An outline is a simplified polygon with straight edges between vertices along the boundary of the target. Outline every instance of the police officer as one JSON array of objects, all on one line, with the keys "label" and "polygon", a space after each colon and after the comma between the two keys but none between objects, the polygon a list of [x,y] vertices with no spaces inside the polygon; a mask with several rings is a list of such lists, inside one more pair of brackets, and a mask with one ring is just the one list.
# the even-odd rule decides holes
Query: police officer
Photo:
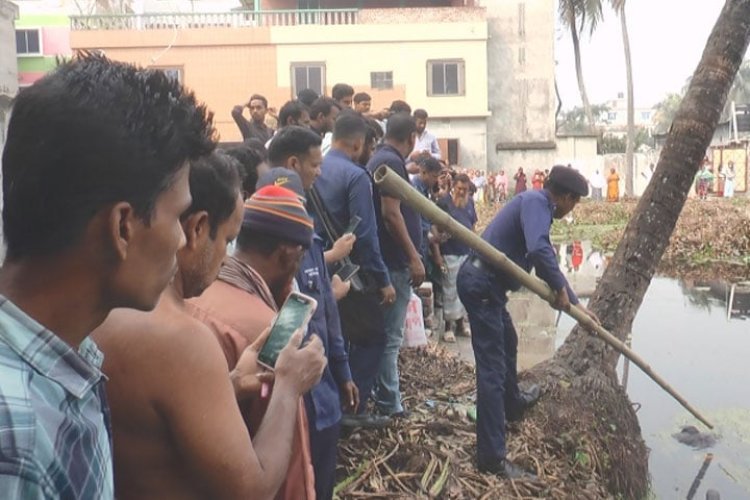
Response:
[{"label": "police officer", "polygon": [[[506,306],[508,291],[517,291],[521,285],[509,275],[495,270],[477,256],[473,254],[461,267],[457,280],[459,296],[467,311],[472,332],[472,342],[476,363],[477,389],[477,460],[480,471],[494,473],[511,479],[527,475],[525,471],[506,459],[505,422],[520,420],[526,410],[539,399],[539,388],[535,385],[527,391],[519,390],[517,378],[517,335]],[[583,196],[588,194],[587,180],[580,174],[570,167],[556,166],[551,170],[542,190],[526,191],[516,196],[497,214],[481,236],[527,272],[534,268],[537,276],[546,282],[556,294],[553,307],[560,310],[568,310],[572,304],[578,304],[578,300],[559,268],[554,250],[550,242],[549,233],[553,218],[561,218],[570,212]],[[586,312],[598,322],[594,313]]]}]

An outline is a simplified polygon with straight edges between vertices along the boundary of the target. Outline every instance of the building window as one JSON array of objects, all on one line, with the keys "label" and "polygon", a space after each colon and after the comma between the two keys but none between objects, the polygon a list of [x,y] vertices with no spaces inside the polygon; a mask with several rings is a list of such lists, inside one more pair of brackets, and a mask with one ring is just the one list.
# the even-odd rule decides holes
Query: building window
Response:
[{"label": "building window", "polygon": [[296,96],[300,90],[307,89],[311,89],[315,91],[320,95],[325,95],[325,65],[322,63],[293,63],[291,66],[292,88],[293,96]]},{"label": "building window", "polygon": [[17,55],[22,56],[37,56],[42,55],[41,38],[41,34],[39,29],[20,29],[16,31],[16,43]]},{"label": "building window", "polygon": [[465,65],[463,60],[436,60],[427,62],[427,92],[428,96],[450,96],[465,95]]},{"label": "building window", "polygon": [[183,73],[181,67],[154,67],[151,69],[156,69],[164,72],[167,77],[171,80],[173,80],[181,84],[183,83]]},{"label": "building window", "polygon": [[371,82],[371,88],[380,90],[391,89],[393,88],[393,73],[394,72],[390,71],[385,72],[370,72]]},{"label": "building window", "polygon": [[641,119],[647,121],[651,119],[651,112],[649,111],[645,111],[641,113]]},{"label": "building window", "polygon": [[611,122],[615,122],[617,119],[617,113],[615,112],[609,112],[608,115],[608,121]]}]

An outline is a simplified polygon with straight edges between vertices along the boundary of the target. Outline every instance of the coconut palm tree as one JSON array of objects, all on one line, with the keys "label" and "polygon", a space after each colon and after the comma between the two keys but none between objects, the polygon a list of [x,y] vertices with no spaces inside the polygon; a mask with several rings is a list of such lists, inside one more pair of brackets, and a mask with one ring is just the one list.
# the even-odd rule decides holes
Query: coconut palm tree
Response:
[{"label": "coconut palm tree", "polygon": [[583,106],[589,126],[593,128],[595,123],[593,114],[585,87],[582,70],[580,44],[580,36],[588,26],[589,34],[592,34],[602,17],[602,7],[601,0],[559,0],[559,13],[560,19],[563,25],[570,30],[574,51],[577,80]]},{"label": "coconut palm tree", "polygon": [[625,9],[626,0],[610,0],[610,4],[620,19],[625,59],[626,71],[627,101],[627,129],[626,152],[626,180],[625,191],[627,195],[632,196],[634,193],[634,177],[635,179],[634,164],[635,132],[634,113],[634,91],[631,54]]}]

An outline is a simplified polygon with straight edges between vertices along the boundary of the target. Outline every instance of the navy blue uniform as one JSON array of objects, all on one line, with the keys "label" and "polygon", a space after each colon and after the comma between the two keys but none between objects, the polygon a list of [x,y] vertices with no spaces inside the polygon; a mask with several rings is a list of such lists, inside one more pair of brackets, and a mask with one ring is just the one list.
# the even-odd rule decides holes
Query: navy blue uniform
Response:
[{"label": "navy blue uniform", "polygon": [[[518,290],[521,284],[506,274],[493,271],[486,264],[477,266],[477,257],[470,257],[459,271],[457,282],[459,296],[468,313],[472,334],[472,343],[476,364],[477,388],[477,458],[480,463],[488,463],[505,458],[505,410],[519,404],[519,392],[516,368],[518,336],[506,308],[508,291]],[[571,304],[576,304],[578,300],[560,270],[548,236],[555,208],[548,191],[525,191],[512,199],[495,217],[483,233],[482,238],[528,272],[535,267],[537,276],[545,281],[554,291],[566,286]]]},{"label": "navy blue uniform", "polygon": [[332,497],[335,480],[335,472],[337,448],[342,413],[339,392],[341,386],[352,380],[341,330],[337,305],[332,291],[330,279],[324,261],[322,240],[314,235],[311,247],[304,254],[296,279],[300,292],[315,299],[318,305],[309,323],[308,333],[320,336],[328,361],[320,382],[315,386],[304,397],[309,425],[311,454],[315,477],[316,498],[324,499]]}]

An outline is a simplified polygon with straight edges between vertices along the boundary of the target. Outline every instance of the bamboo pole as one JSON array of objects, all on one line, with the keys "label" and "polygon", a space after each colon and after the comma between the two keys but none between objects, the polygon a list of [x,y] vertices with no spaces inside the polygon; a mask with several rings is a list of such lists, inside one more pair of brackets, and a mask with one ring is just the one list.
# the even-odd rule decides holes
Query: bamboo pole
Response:
[{"label": "bamboo pole", "polygon": [[[374,172],[373,179],[380,189],[404,202],[431,221],[474,250],[485,262],[510,275],[527,288],[552,305],[556,295],[545,282],[531,275],[471,230],[462,225],[416,190],[406,181],[384,164]],[[654,371],[646,361],[586,314],[580,307],[572,305],[569,311],[564,311],[588,331],[596,335],[609,345],[636,365],[687,410],[710,429],[714,426],[666,381]]]}]

